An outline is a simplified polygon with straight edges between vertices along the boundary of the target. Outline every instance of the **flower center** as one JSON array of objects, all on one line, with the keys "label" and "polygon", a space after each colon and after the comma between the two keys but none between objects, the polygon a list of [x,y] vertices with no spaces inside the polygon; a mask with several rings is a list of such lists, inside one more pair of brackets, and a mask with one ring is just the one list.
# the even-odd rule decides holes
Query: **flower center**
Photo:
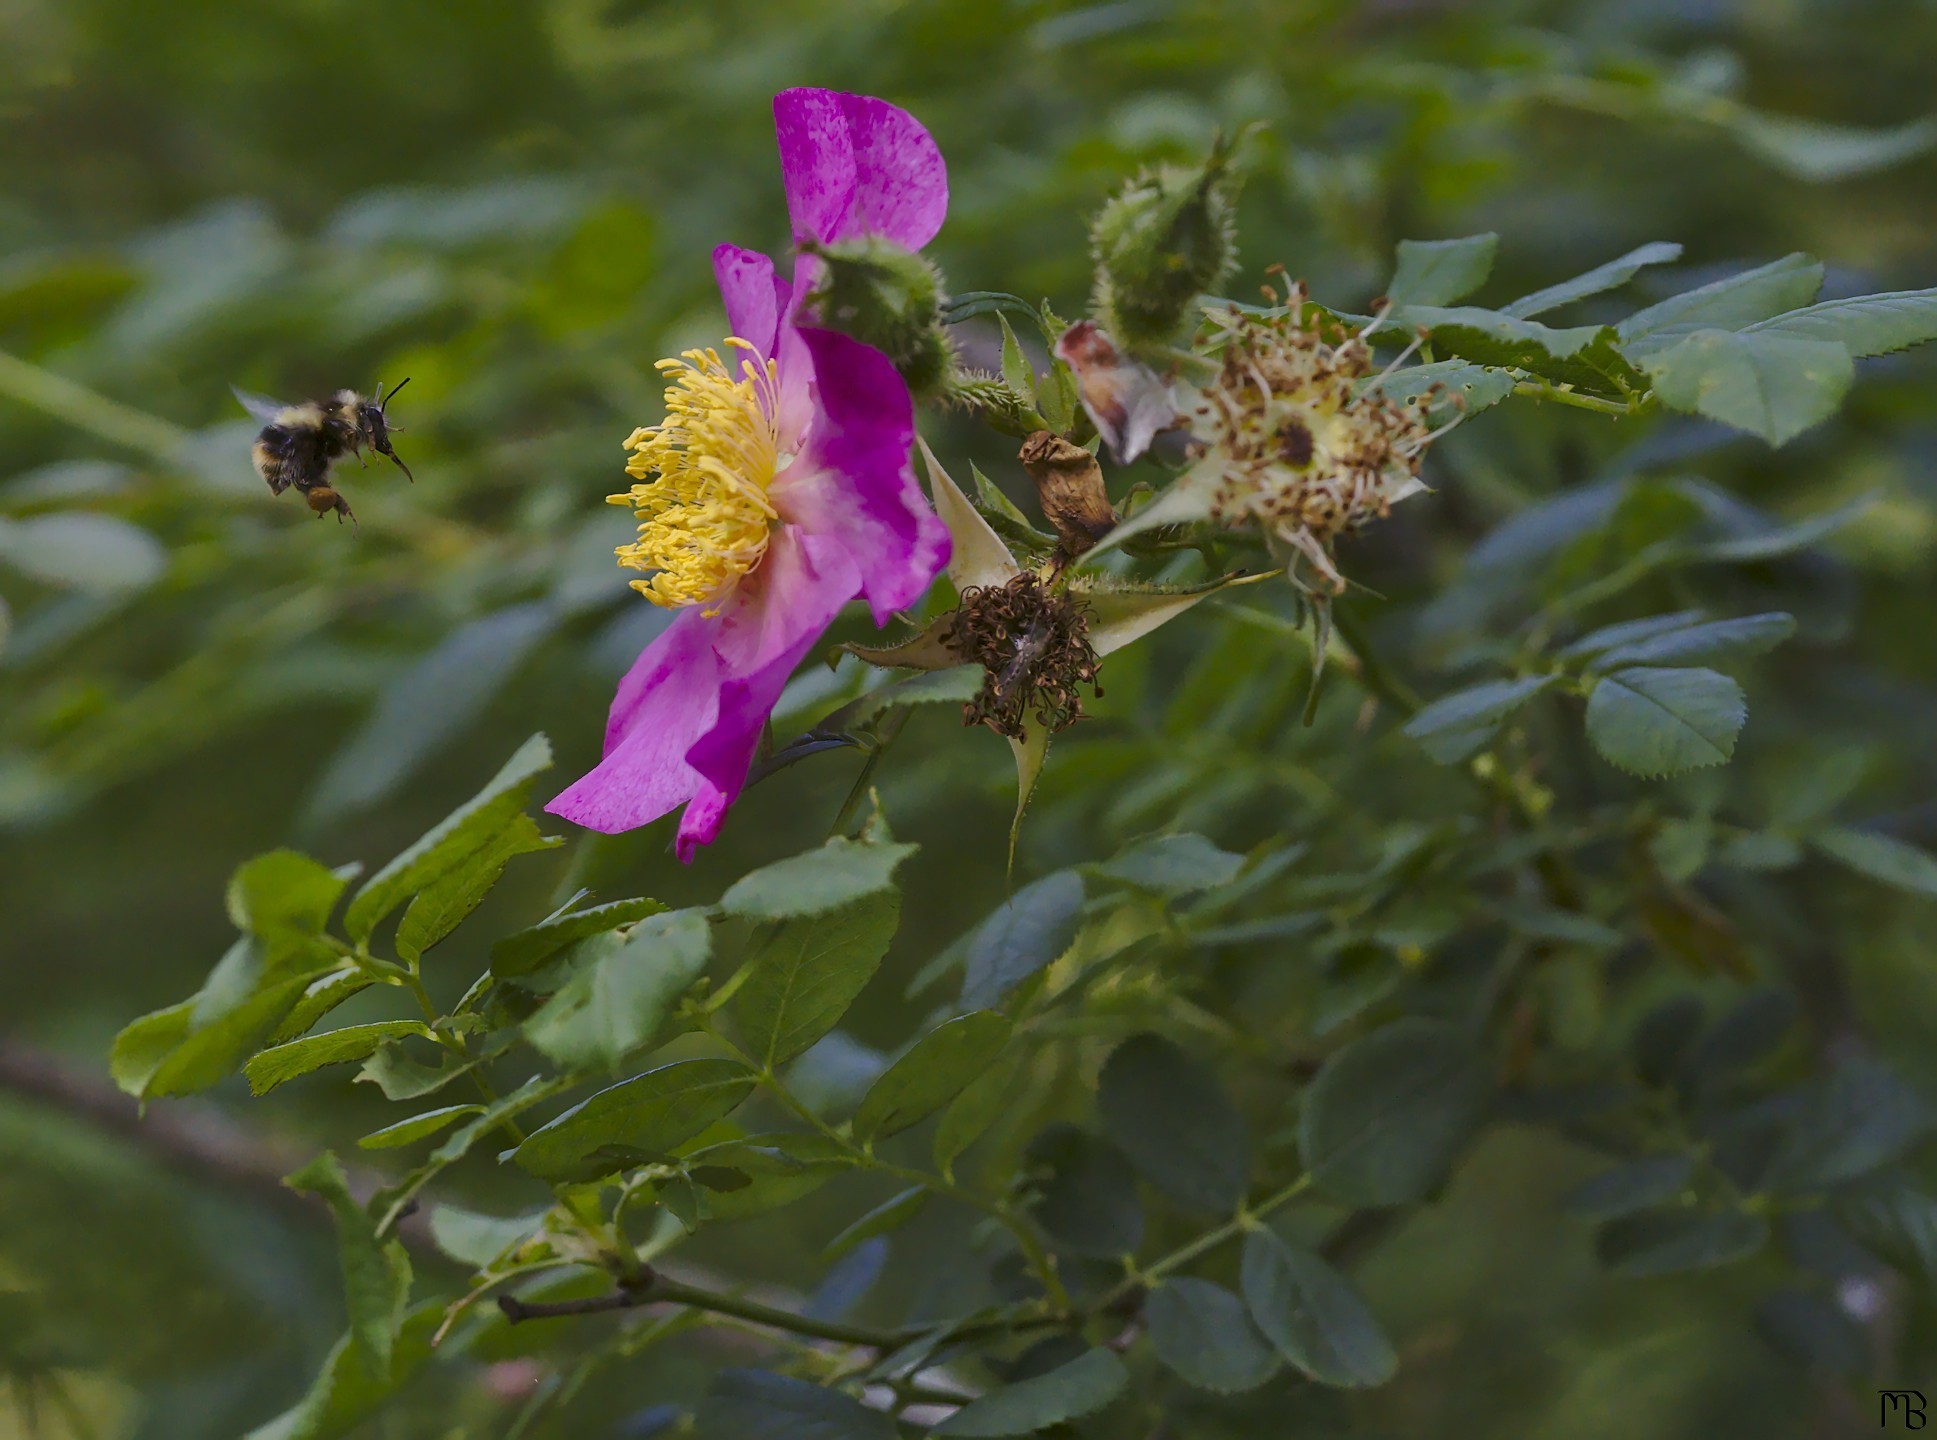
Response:
[{"label": "flower center", "polygon": [[1198,465],[1216,480],[1211,515],[1229,524],[1252,519],[1303,554],[1335,589],[1344,587],[1329,553],[1337,536],[1387,512],[1391,504],[1422,488],[1418,479],[1423,452],[1437,433],[1429,425],[1424,404],[1395,404],[1376,387],[1369,346],[1359,337],[1326,338],[1320,317],[1304,314],[1304,290],[1294,285],[1281,314],[1255,317],[1234,312],[1224,320],[1221,366],[1192,416]]},{"label": "flower center", "polygon": [[[663,394],[668,416],[660,425],[636,429],[624,444],[632,454],[625,468],[638,482],[626,493],[608,497],[608,503],[631,505],[638,520],[638,540],[615,550],[620,566],[651,573],[631,585],[653,602],[668,608],[703,603],[713,615],[739,580],[760,565],[778,516],[766,493],[779,467],[775,362],[743,357],[737,377],[713,348],[659,361],[656,368],[671,381]],[[752,353],[752,344],[730,337],[726,345]]]}]

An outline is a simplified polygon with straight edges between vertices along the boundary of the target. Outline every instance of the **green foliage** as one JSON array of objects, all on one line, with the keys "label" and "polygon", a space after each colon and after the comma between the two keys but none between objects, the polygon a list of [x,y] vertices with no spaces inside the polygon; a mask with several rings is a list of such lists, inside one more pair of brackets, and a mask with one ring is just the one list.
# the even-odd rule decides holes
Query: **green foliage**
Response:
[{"label": "green foliage", "polygon": [[1047,1373],[1010,1383],[965,1406],[935,1429],[935,1434],[968,1437],[994,1437],[1026,1435],[1090,1415],[1110,1404],[1127,1387],[1129,1376],[1121,1361],[1107,1349],[1093,1348]]},{"label": "green foliage", "polygon": [[[1792,6],[1781,21],[1645,7],[1414,7],[1403,25],[1339,24],[1335,8],[1073,5],[714,8],[668,16],[559,0],[450,16],[322,0],[252,29],[196,0],[151,15],[84,0],[15,8],[0,228],[0,882],[12,1031],[77,1046],[121,1026],[107,1068],[151,1126],[127,1143],[98,1098],[0,1045],[0,1431],[130,1434],[849,1437],[992,1435],[1801,1435],[1835,1428],[1834,1379],[1925,1382],[1937,1285],[1927,942],[1934,859],[1928,398],[1937,306],[1926,226],[1929,17]],[[625,588],[619,440],[662,415],[651,360],[724,335],[707,256],[728,239],[791,262],[766,100],[837,57],[840,85],[894,98],[935,129],[954,201],[934,254],[976,291],[864,237],[824,249],[818,318],[887,343],[919,390],[929,482],[956,564],[885,636],[852,606],[788,685],[719,841],[675,864],[665,833],[584,835],[534,809],[596,760],[611,684],[669,619]],[[1290,375],[1324,341],[1367,410],[1414,435],[1336,535],[1232,510],[1208,418],[1232,315],[1287,321],[1264,425],[1303,411]],[[961,591],[1030,568],[1081,607],[1102,667],[1080,724],[1003,744],[952,723],[996,676],[948,649]],[[412,374],[397,411],[418,480],[343,467],[362,527],[311,526],[252,477],[228,381],[289,398]],[[1092,552],[1064,555],[1015,442],[1041,428],[1095,454],[1121,526]],[[1081,375],[1054,352],[1085,292],[1143,370]],[[1097,443],[1116,384],[1181,417],[1133,467]],[[251,1139],[257,1120],[328,1150],[271,1201]],[[1278,432],[1277,479],[1327,468],[1324,425]],[[677,102],[641,104],[640,76],[688,77]],[[333,1267],[297,1231],[330,1221]]]},{"label": "green foliage", "polygon": [[1656,776],[1728,762],[1748,712],[1741,688],[1731,679],[1707,668],[1668,668],[1634,665],[1599,678],[1589,695],[1586,718],[1587,732],[1597,751],[1610,762],[1637,775]]},{"label": "green foliage", "polygon": [[1147,1180],[1183,1205],[1218,1215],[1230,1214],[1242,1200],[1250,1183],[1250,1153],[1244,1122],[1214,1076],[1160,1036],[1146,1034],[1131,1038],[1113,1052],[1099,1079],[1098,1111],[1107,1133]]},{"label": "green foliage", "polygon": [[1468,1035],[1444,1023],[1410,1017],[1382,1027],[1334,1054],[1319,1072],[1305,1095],[1299,1117],[1298,1144],[1307,1169],[1319,1184],[1340,1198],[1362,1205],[1394,1205],[1418,1199],[1438,1186],[1485,1113],[1491,1087],[1484,1057]]},{"label": "green foliage", "polygon": [[1349,1387],[1376,1386],[1390,1379],[1398,1364],[1394,1351],[1364,1303],[1344,1278],[1317,1256],[1264,1228],[1247,1234],[1243,1248],[1242,1281],[1245,1304],[1258,1328],[1291,1366],[1324,1385]]},{"label": "green foliage", "polygon": [[890,944],[899,920],[899,896],[889,889],[854,897],[828,915],[785,922],[764,939],[748,963],[746,978],[734,1002],[734,1014],[755,1060],[769,1071],[807,1049],[831,1031],[874,974]]},{"label": "green foliage", "polygon": [[733,1111],[752,1091],[758,1078],[741,1063],[727,1059],[693,1059],[666,1064],[599,1091],[533,1133],[517,1147],[513,1158],[528,1172],[542,1179],[575,1183],[589,1181],[665,1154]]},{"label": "green foliage", "polygon": [[1152,1292],[1146,1306],[1152,1346],[1161,1360],[1192,1386],[1221,1393],[1234,1393],[1253,1389],[1269,1380],[1282,1364],[1276,1352],[1263,1340],[1239,1297],[1209,1281],[1185,1277],[1165,1281]]}]

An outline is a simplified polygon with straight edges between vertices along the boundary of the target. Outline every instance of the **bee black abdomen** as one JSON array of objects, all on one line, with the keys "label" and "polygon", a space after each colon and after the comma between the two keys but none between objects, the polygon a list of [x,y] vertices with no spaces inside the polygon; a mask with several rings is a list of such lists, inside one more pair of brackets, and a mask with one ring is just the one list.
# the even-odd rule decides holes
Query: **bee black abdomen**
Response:
[{"label": "bee black abdomen", "polygon": [[330,463],[342,452],[343,446],[337,435],[327,427],[272,425],[264,428],[254,443],[252,454],[255,467],[273,493],[278,495],[291,486],[305,492],[325,479]]}]

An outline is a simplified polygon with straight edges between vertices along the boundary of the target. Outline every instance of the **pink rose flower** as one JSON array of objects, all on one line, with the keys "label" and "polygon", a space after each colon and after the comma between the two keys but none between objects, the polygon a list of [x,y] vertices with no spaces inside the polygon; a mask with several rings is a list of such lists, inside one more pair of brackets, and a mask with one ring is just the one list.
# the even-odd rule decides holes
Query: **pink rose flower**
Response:
[{"label": "pink rose flower", "polygon": [[[865,597],[878,625],[919,598],[950,557],[950,536],[920,491],[912,466],[913,406],[905,384],[885,355],[847,336],[800,322],[796,307],[812,286],[814,261],[783,282],[769,257],[727,245],[712,257],[732,333],[725,360],[711,349],[659,363],[669,380],[666,422],[634,432],[628,470],[639,482],[613,502],[632,505],[640,518],[639,540],[619,550],[620,564],[649,573],[633,587],[680,613],[623,677],[609,713],[602,761],[546,807],[567,819],[608,834],[634,829],[683,806],[676,847],[682,861],[713,839],[744,784],[764,723],[792,672],[848,601]],[[777,95],[774,112],[789,212],[796,240],[828,244],[875,235],[915,251],[934,238],[947,208],[947,172],[933,139],[913,117],[879,99],[804,88]]]}]

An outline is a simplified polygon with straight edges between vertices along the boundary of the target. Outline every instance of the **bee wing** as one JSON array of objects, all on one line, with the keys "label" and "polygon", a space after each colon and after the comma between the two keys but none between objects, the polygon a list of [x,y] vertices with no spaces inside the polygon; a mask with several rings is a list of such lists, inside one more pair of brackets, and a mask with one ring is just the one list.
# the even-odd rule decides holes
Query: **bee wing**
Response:
[{"label": "bee wing", "polygon": [[231,386],[232,392],[245,409],[258,420],[266,424],[274,423],[278,414],[287,407],[278,401]]}]

